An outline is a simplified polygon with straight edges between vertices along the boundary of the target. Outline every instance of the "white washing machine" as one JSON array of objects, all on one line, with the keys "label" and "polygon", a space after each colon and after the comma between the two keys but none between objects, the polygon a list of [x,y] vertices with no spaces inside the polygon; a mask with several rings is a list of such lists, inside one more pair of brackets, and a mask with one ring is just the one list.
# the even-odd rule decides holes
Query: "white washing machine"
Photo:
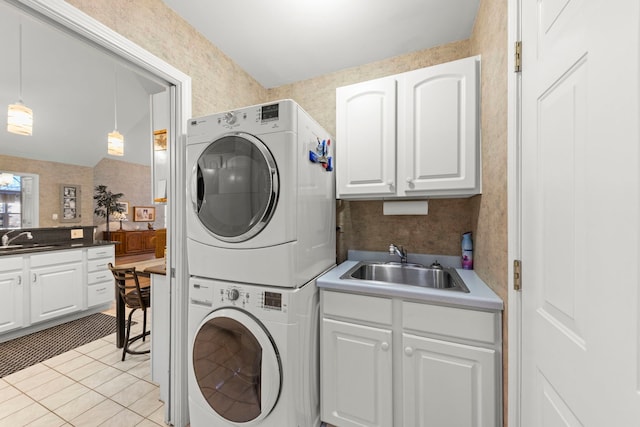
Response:
[{"label": "white washing machine", "polygon": [[315,280],[297,288],[280,288],[232,283],[209,279],[190,278],[188,382],[190,421],[192,427],[224,427],[249,426],[272,427],[315,427],[320,425],[319,408],[318,322],[319,310],[318,293]]},{"label": "white washing machine", "polygon": [[288,287],[302,286],[335,263],[335,175],[332,169],[332,147],[330,135],[292,100],[282,100],[195,119],[189,121],[186,154],[187,167],[190,174],[187,191],[190,204],[187,209],[188,262],[191,275],[254,284]]}]

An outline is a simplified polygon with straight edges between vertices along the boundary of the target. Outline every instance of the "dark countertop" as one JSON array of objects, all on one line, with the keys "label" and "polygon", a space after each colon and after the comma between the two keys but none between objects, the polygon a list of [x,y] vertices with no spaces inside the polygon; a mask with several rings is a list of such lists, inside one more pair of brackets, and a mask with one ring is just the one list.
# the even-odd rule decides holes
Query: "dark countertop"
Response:
[{"label": "dark countertop", "polygon": [[10,245],[7,247],[0,247],[0,256],[22,255],[26,254],[37,253],[52,251],[87,248],[110,245],[114,245],[116,242],[106,241],[96,241],[88,243],[86,242],[78,243],[69,242],[55,243],[36,243],[30,244]]}]

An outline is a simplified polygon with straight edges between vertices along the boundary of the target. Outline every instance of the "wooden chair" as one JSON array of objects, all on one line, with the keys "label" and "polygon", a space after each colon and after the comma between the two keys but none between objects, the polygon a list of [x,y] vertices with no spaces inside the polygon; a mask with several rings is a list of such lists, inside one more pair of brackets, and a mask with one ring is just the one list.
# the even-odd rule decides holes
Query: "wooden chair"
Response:
[{"label": "wooden chair", "polygon": [[[134,351],[129,348],[130,344],[140,339],[144,342],[146,337],[151,332],[146,330],[147,318],[147,308],[151,307],[150,287],[141,287],[135,267],[131,268],[118,268],[109,263],[109,268],[114,276],[116,285],[118,288],[118,292],[124,303],[130,310],[127,323],[124,343],[123,348],[122,361],[124,361],[127,353],[132,354],[145,354],[150,352],[150,350],[142,351]],[[143,311],[143,326],[142,333],[130,338],[130,333],[133,313],[139,309]]]}]

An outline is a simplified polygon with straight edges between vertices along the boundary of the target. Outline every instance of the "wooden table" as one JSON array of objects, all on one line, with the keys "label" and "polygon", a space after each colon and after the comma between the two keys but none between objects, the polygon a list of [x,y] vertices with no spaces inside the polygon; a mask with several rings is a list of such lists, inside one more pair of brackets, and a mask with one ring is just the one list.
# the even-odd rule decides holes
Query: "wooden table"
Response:
[{"label": "wooden table", "polygon": [[[122,268],[131,268],[135,267],[137,275],[143,277],[150,277],[151,274],[166,274],[166,263],[165,258],[159,258],[150,260],[140,261],[132,263],[119,264],[115,267]],[[125,330],[126,326],[125,311],[125,306],[124,302],[120,296],[117,286],[115,286],[116,300],[116,344],[117,348],[122,348],[124,345]]]}]

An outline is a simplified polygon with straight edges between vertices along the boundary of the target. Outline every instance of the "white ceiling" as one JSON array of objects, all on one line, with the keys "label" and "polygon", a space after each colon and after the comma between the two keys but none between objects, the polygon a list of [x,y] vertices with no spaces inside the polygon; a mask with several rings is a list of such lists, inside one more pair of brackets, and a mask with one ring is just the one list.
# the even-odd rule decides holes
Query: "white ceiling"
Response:
[{"label": "white ceiling", "polygon": [[265,87],[271,88],[391,57],[469,38],[475,21],[479,0],[224,0],[163,0],[166,4],[185,19]]},{"label": "white ceiling", "polygon": [[[30,17],[4,1],[0,1],[0,50],[3,54],[0,69],[0,154],[93,167],[104,157],[141,164],[149,165],[151,157],[150,142],[150,103],[149,94],[164,91],[164,87],[127,68],[105,52],[58,29]],[[34,111],[33,136],[14,135],[6,131],[7,106],[16,102],[20,96],[19,35],[21,22],[23,36],[22,97],[23,103]],[[125,136],[125,157],[107,156],[107,134],[114,129],[114,98],[117,74],[117,94],[118,130]]]},{"label": "white ceiling", "polygon": [[[118,129],[125,137],[125,156],[112,158],[146,165],[150,164],[150,120],[149,95],[166,89],[164,84],[127,67],[109,54],[54,27],[27,16],[5,0],[0,0],[0,47],[2,54],[0,74],[0,154],[93,167],[106,156],[106,135],[114,129],[114,92],[116,74],[118,87],[117,95]],[[215,0],[163,0],[166,4],[182,16],[265,87],[271,88],[363,64],[467,38],[471,35],[479,0]],[[22,100],[34,113],[34,132],[30,137],[11,134],[6,131],[6,106],[19,99],[19,22],[23,25]]]}]

